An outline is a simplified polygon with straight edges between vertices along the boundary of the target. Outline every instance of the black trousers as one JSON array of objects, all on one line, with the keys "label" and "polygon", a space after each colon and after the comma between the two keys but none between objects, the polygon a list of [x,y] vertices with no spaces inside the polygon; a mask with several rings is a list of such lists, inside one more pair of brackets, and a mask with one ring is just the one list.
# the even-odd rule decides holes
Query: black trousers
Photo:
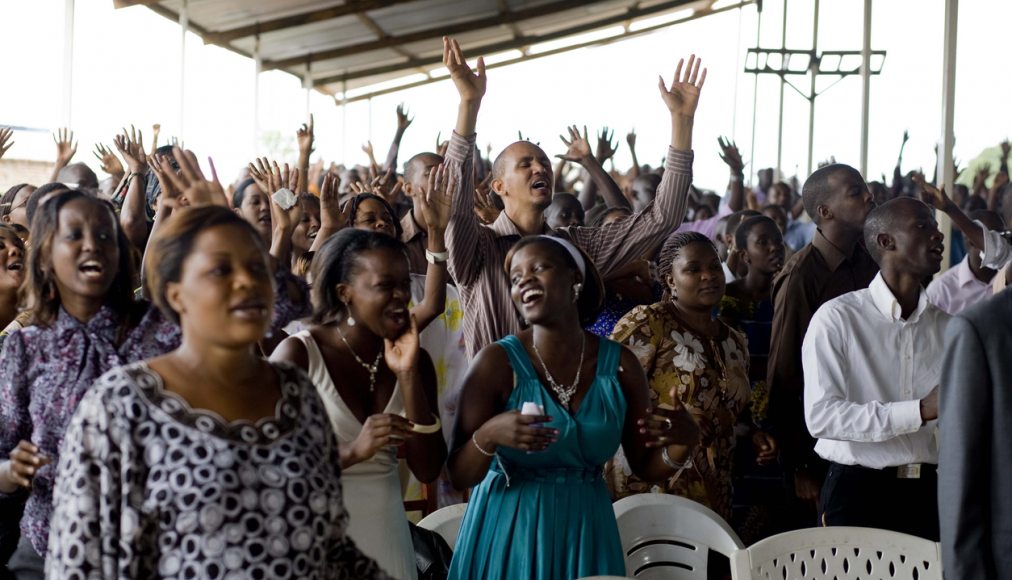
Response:
[{"label": "black trousers", "polygon": [[896,468],[887,468],[882,470],[831,463],[821,493],[820,518],[828,526],[854,526],[878,528],[910,534],[939,542],[939,529],[937,503],[937,466],[923,463],[919,479],[898,479]]}]

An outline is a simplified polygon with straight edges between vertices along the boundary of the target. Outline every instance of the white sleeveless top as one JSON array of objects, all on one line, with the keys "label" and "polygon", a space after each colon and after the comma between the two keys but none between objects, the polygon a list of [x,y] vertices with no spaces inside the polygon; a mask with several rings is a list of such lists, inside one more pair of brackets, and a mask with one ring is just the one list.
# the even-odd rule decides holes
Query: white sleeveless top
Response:
[{"label": "white sleeveless top", "polygon": [[[401,580],[416,580],[417,572],[414,551],[403,505],[396,446],[389,446],[380,450],[370,459],[347,468],[342,468],[343,496],[350,520],[347,532],[361,551],[374,559],[390,575]],[[328,371],[320,349],[308,330],[292,335],[305,345],[308,356],[308,376],[315,386],[323,402],[332,427],[341,446],[350,445],[359,434],[363,426],[340,396]],[[383,413],[405,415],[404,400],[398,383]]]}]

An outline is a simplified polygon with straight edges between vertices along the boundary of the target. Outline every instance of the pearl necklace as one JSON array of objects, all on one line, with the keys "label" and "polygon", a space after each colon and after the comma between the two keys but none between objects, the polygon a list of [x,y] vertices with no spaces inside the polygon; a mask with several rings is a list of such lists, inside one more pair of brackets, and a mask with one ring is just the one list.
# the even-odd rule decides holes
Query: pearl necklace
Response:
[{"label": "pearl necklace", "polygon": [[370,365],[365,362],[359,357],[345,337],[343,333],[339,327],[336,327],[340,337],[356,361],[369,372],[370,383],[369,390],[371,393],[375,391],[376,378],[379,368],[380,361],[384,353],[382,349],[379,352],[374,362]]},{"label": "pearl necklace", "polygon": [[552,390],[556,393],[562,406],[568,411],[570,410],[570,401],[575,393],[580,381],[585,351],[586,337],[586,333],[581,333],[582,337],[581,352],[579,360],[578,369],[573,384],[566,386],[560,385],[548,370],[543,358],[532,335],[532,345],[535,353],[542,367],[545,376]]}]

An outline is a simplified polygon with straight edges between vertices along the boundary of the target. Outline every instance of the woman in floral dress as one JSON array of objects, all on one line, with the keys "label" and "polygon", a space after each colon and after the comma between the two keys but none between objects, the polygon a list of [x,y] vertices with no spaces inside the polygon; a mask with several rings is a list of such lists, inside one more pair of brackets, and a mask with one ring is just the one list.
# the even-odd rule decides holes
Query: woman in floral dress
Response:
[{"label": "woman in floral dress", "polygon": [[669,392],[674,385],[680,401],[693,415],[700,427],[701,441],[693,453],[691,463],[659,487],[633,476],[620,450],[609,468],[608,479],[617,498],[652,491],[673,493],[706,505],[728,520],[731,514],[731,477],[736,421],[750,401],[747,346],[743,335],[711,316],[725,292],[725,280],[716,249],[708,238],[697,232],[673,233],[661,248],[658,272],[666,288],[665,295],[660,302],[635,308],[616,325],[612,338],[632,349],[648,374],[652,397],[662,405],[670,405]]}]

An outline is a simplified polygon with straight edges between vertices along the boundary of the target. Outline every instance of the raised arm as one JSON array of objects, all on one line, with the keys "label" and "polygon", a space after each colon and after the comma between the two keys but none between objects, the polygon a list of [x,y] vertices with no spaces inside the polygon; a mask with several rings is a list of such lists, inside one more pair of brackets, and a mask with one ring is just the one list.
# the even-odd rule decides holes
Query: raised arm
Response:
[{"label": "raised arm", "polygon": [[396,110],[397,118],[397,128],[386,158],[384,166],[386,170],[390,170],[397,171],[397,164],[400,144],[404,134],[408,127],[412,124],[414,117],[410,117],[404,103],[398,105]]},{"label": "raised arm", "polygon": [[718,143],[721,149],[720,158],[728,166],[730,175],[728,184],[729,198],[727,206],[731,212],[736,212],[742,209],[745,201],[745,190],[743,180],[743,172],[744,164],[742,160],[741,155],[735,143],[731,140],[724,137],[718,137]]},{"label": "raised arm", "polygon": [[53,136],[54,142],[57,148],[57,156],[53,171],[50,180],[52,182],[58,181],[58,176],[61,170],[68,165],[76,153],[78,144],[75,140],[73,131],[66,128],[58,129]]},{"label": "raised arm", "polygon": [[[567,153],[555,156],[560,159],[578,164],[588,172],[593,182],[602,193],[608,207],[623,207],[631,210],[631,205],[622,193],[619,187],[603,167],[603,160],[592,154],[587,135],[587,129],[584,125],[582,136],[576,125],[568,127],[569,139],[560,134],[560,138],[567,147]],[[593,207],[595,199],[585,199],[587,197],[592,198],[593,195],[586,184],[580,198],[581,202],[585,209]],[[604,160],[610,157],[609,152],[610,142],[604,137],[606,145],[599,144],[599,151],[603,153]],[[610,149],[610,154],[614,155],[614,149]]]},{"label": "raised arm", "polygon": [[130,130],[123,129],[123,134],[114,137],[114,144],[128,165],[129,173],[129,180],[127,192],[122,205],[120,215],[120,222],[125,235],[136,248],[141,249],[145,248],[150,232],[147,210],[146,189],[148,168],[143,139],[142,132],[131,126]]},{"label": "raised arm", "polygon": [[281,168],[276,161],[271,163],[265,158],[261,158],[255,163],[249,163],[250,176],[256,181],[259,188],[270,197],[272,226],[272,239],[270,254],[281,264],[287,267],[291,262],[292,245],[291,240],[292,234],[301,217],[301,204],[296,202],[289,208],[282,208],[274,198],[274,194],[283,189],[291,190],[299,181],[299,169],[291,170],[287,163]]},{"label": "raised arm", "polygon": [[124,178],[125,172],[122,164],[110,148],[102,144],[96,144],[94,154],[100,163],[100,168],[109,175],[113,182],[118,183]]},{"label": "raised arm", "polygon": [[1,159],[13,144],[13,130],[9,128],[0,128],[0,157]]},{"label": "raised arm", "polygon": [[311,113],[308,124],[304,124],[297,130],[297,140],[299,147],[299,154],[297,167],[299,180],[294,184],[294,193],[299,194],[304,193],[309,191],[309,173],[310,157],[314,150],[314,142],[315,138],[314,127],[314,118]]},{"label": "raised arm", "polygon": [[473,151],[477,116],[486,87],[484,58],[478,57],[476,74],[468,65],[457,41],[449,38],[443,38],[443,59],[460,97],[456,124],[445,157],[445,168],[452,183],[448,192],[452,203],[451,215],[446,231],[446,243],[449,254],[448,268],[451,275],[460,286],[473,283],[480,273],[491,238],[491,233],[481,226],[474,211]]},{"label": "raised arm", "polygon": [[687,67],[684,59],[680,60],[671,87],[667,87],[663,79],[659,79],[659,90],[670,115],[671,129],[671,141],[667,156],[665,171],[653,202],[649,208],[630,217],[599,228],[568,228],[569,234],[591,257],[603,276],[607,277],[630,261],[652,252],[666,236],[681,224],[687,208],[687,197],[692,177],[692,130],[700,93],[706,79],[706,69],[699,70],[701,61],[691,55]]},{"label": "raised arm", "polygon": [[634,129],[627,134],[626,139],[632,158],[632,163],[631,174],[634,179],[641,175],[641,169],[636,152],[636,133]]},{"label": "raised arm", "polygon": [[450,217],[451,201],[447,193],[449,189],[449,174],[444,165],[439,165],[429,172],[427,192],[416,192],[414,201],[418,206],[427,227],[428,254],[435,258],[427,264],[424,301],[411,310],[416,318],[419,332],[445,311],[447,278],[447,254],[444,235]]}]

